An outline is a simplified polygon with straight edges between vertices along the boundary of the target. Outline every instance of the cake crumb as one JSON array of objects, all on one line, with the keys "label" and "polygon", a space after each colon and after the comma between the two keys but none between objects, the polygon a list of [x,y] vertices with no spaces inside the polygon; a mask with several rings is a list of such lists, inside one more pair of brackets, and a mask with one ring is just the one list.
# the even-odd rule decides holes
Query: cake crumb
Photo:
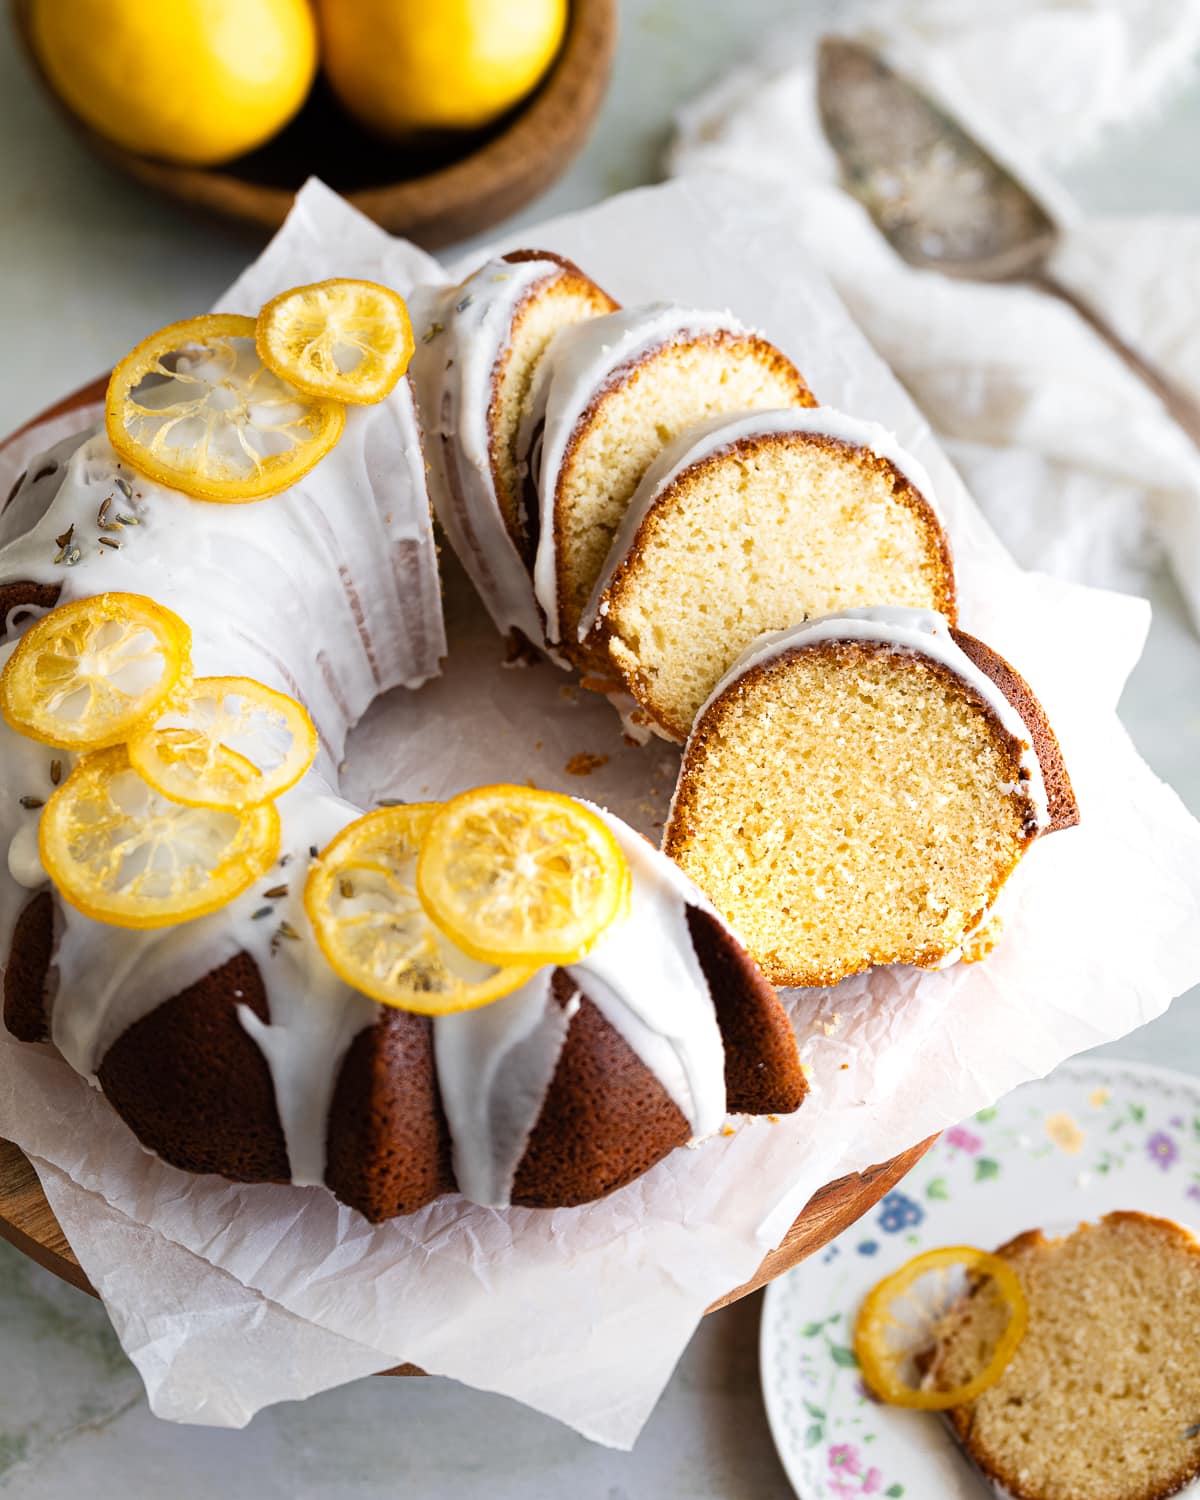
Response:
[{"label": "cake crumb", "polygon": [[973,963],[983,960],[994,950],[1003,935],[1004,926],[1002,918],[994,916],[962,945],[962,962]]},{"label": "cake crumb", "polygon": [[726,1122],[721,1131],[722,1136],[728,1137],[736,1134],[735,1128],[731,1123]]},{"label": "cake crumb", "polygon": [[840,1065],[840,1070],[844,1071],[849,1069],[849,1064],[845,1062]]},{"label": "cake crumb", "polygon": [[579,752],[567,761],[564,768],[567,773],[576,776],[588,776],[608,763],[609,758],[608,754],[598,754],[587,752]]},{"label": "cake crumb", "polygon": [[767,1117],[770,1124],[778,1123],[779,1116],[775,1114],[771,1114]]}]

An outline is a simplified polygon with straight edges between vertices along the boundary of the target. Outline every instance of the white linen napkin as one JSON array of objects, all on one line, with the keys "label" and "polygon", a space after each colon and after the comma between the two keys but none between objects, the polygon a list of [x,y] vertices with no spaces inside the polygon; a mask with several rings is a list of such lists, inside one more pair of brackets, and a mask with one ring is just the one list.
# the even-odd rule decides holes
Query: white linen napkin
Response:
[{"label": "white linen napkin", "polygon": [[[892,250],[859,203],[840,188],[839,167],[816,116],[813,49],[772,36],[757,62],[738,69],[683,111],[668,158],[672,173],[723,171],[788,190],[797,199],[797,233],[826,268],[854,316],[923,409],[997,531],[1022,563],[1078,581],[1143,592],[1146,571],[1164,550],[1200,629],[1200,453],[1145,387],[1068,306],[1023,284],[975,284],[908,267]],[[1038,193],[1065,226],[1052,270],[1110,317],[1123,336],[1200,395],[1200,218],[1166,216],[1083,219],[1048,170],[1095,146],[1114,126],[1146,115],[1192,75],[1200,39],[1199,0],[972,0],[875,0],[837,28],[867,42],[944,106]]]}]

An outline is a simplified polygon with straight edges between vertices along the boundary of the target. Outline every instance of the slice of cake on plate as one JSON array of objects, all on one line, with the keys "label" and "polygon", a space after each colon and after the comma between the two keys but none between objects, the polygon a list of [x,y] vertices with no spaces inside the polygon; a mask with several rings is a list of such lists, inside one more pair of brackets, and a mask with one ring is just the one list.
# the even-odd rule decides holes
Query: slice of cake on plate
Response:
[{"label": "slice of cake on plate", "polygon": [[590,649],[606,658],[663,736],[685,741],[698,710],[737,655],[756,637],[813,616],[857,606],[888,604],[933,609],[955,619],[955,589],[949,544],[938,518],[928,475],[885,429],[824,407],[721,417],[689,431],[651,463],[626,510],[580,627]]},{"label": "slice of cake on plate", "polygon": [[951,962],[977,937],[999,892],[1036,836],[1078,822],[1077,806],[1054,734],[1026,682],[994,652],[935,613],[899,608],[868,608],[827,616],[760,639],[730,668],[701,710],[689,739],[663,846],[725,915],[773,982],[786,985],[830,985],[874,965],[900,963],[932,968]]},{"label": "slice of cake on plate", "polygon": [[[962,1447],[997,1492],[1021,1500],[1166,1500],[1200,1475],[1200,1243],[1175,1223],[1136,1212],[1115,1212],[1062,1238],[1048,1238],[1040,1229],[1020,1235],[995,1252],[1017,1274],[1028,1308],[1028,1325],[1017,1350],[997,1381],[966,1405],[951,1408],[946,1415]],[[980,1349],[994,1344],[1003,1312],[996,1300],[967,1295],[945,1317],[926,1382],[938,1390],[962,1387],[978,1367]]]}]

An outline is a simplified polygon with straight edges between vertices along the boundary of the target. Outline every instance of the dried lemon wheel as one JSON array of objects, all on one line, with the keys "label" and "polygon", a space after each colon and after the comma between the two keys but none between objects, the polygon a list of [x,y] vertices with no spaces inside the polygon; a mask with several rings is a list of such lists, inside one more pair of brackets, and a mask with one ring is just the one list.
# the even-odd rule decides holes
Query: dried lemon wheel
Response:
[{"label": "dried lemon wheel", "polygon": [[333,279],[284,292],[264,305],[257,319],[256,344],[262,362],[282,378],[308,394],[353,404],[374,404],[387,397],[407,369],[415,346],[406,302],[393,290],[370,281]]},{"label": "dried lemon wheel", "polygon": [[432,918],[462,950],[481,961],[499,964],[567,964],[583,957],[607,928],[627,912],[631,879],[627,862],[609,827],[594,813],[568,796],[521,786],[496,784],[467,791],[443,805],[431,824],[421,850],[416,877],[420,899]]},{"label": "dried lemon wheel", "polygon": [[116,367],[108,385],[105,409],[106,431],[115,451],[139,473],[194,497],[230,503],[254,501],[278,493],[298,481],[336,444],[344,426],[344,406],[297,391],[263,364],[255,346],[255,321],[247,316],[206,315],[171,325],[145,339]]},{"label": "dried lemon wheel", "polygon": [[327,846],[312,866],[305,888],[305,905],[320,948],[333,969],[347,983],[384,1004],[433,1016],[482,1006],[514,990],[533,976],[534,968],[481,964],[455,949],[428,918],[416,894],[416,857],[439,805],[424,803],[377,810],[351,823]]},{"label": "dried lemon wheel", "polygon": [[140,723],[154,716],[189,675],[191,632],[182,619],[145,596],[114,591],[57,606],[27,630],[0,674],[0,711],[11,726],[28,737],[66,750],[96,750],[122,742]]},{"label": "dried lemon wheel", "polygon": [[263,804],[241,813],[187,807],[166,798],[145,783],[132,767],[123,745],[85,756],[47,802],[39,825],[39,849],[45,870],[64,899],[90,918],[122,927],[148,929],[183,923],[222,907],[261,877],[278,857],[281,824],[273,804]]},{"label": "dried lemon wheel", "polygon": [[[865,1382],[879,1398],[891,1404],[927,1410],[943,1410],[971,1401],[999,1380],[1022,1340],[1028,1323],[1028,1308],[1019,1279],[1009,1264],[999,1257],[969,1246],[938,1248],[916,1256],[874,1287],[862,1304],[855,1327],[854,1346]],[[996,1298],[1007,1311],[1007,1318],[991,1351],[981,1350],[979,1373],[964,1386],[945,1390],[929,1388],[908,1377],[916,1370],[915,1360],[934,1346],[939,1322],[959,1294]]]},{"label": "dried lemon wheel", "polygon": [[[318,735],[306,710],[294,699],[247,677],[211,677],[196,679],[186,702],[171,706],[151,724],[145,725],[128,739],[130,763],[149,784],[164,795],[185,805],[236,811],[277,797],[297,782],[314,762]],[[231,762],[225,752],[233,750],[238,760]]]}]

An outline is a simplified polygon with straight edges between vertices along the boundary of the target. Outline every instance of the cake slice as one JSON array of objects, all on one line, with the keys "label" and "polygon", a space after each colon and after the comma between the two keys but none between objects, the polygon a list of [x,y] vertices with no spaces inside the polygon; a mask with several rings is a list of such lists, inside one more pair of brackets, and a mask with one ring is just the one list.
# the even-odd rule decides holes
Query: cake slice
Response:
[{"label": "cake slice", "polygon": [[806,618],[858,606],[889,604],[934,609],[954,621],[955,589],[949,544],[935,509],[928,475],[883,427],[821,407],[718,418],[676,440],[646,471],[621,522],[581,625],[586,642],[607,657],[629,691],[667,739],[686,740],[698,709],[737,655],[756,637]]},{"label": "cake slice", "polygon": [[[1200,1475],[1200,1244],[1181,1226],[1137,1212],[1116,1212],[1054,1240],[1038,1229],[1021,1235],[996,1251],[1018,1275],[1030,1311],[1027,1331],[999,1381],[969,1403],[946,1414],[964,1450],[997,1491],[1024,1500],[1164,1500]],[[942,1390],[962,1385],[978,1367],[980,1349],[995,1344],[995,1321],[1005,1316],[995,1300],[968,1295],[944,1318],[927,1381]]]},{"label": "cake slice", "polygon": [[1025,681],[994,652],[935,613],[898,608],[852,609],[761,638],[730,668],[700,712],[688,742],[663,845],[727,918],[773,983],[828,986],[874,965],[900,963],[936,968],[952,961],[983,924],[1000,890],[1035,836],[1079,821],[1074,795],[1053,731]]},{"label": "cake slice", "polygon": [[417,289],[410,302],[417,345],[411,367],[426,437],[433,498],[438,520],[500,631],[518,630],[533,644],[542,641],[542,626],[533,598],[530,574],[536,542],[536,516],[527,511],[518,434],[536,368],[553,336],[566,326],[616,310],[618,304],[573,263],[545,250],[518,250],[490,260],[459,285]]},{"label": "cake slice", "polygon": [[726,314],[660,304],[614,313],[562,331],[555,337],[536,373],[522,445],[530,454],[530,471],[541,513],[534,573],[535,591],[544,619],[546,640],[578,665],[589,665],[589,653],[580,647],[580,623],[618,527],[644,472],[664,447],[699,422],[720,414],[817,405],[800,374],[779,349]]}]

